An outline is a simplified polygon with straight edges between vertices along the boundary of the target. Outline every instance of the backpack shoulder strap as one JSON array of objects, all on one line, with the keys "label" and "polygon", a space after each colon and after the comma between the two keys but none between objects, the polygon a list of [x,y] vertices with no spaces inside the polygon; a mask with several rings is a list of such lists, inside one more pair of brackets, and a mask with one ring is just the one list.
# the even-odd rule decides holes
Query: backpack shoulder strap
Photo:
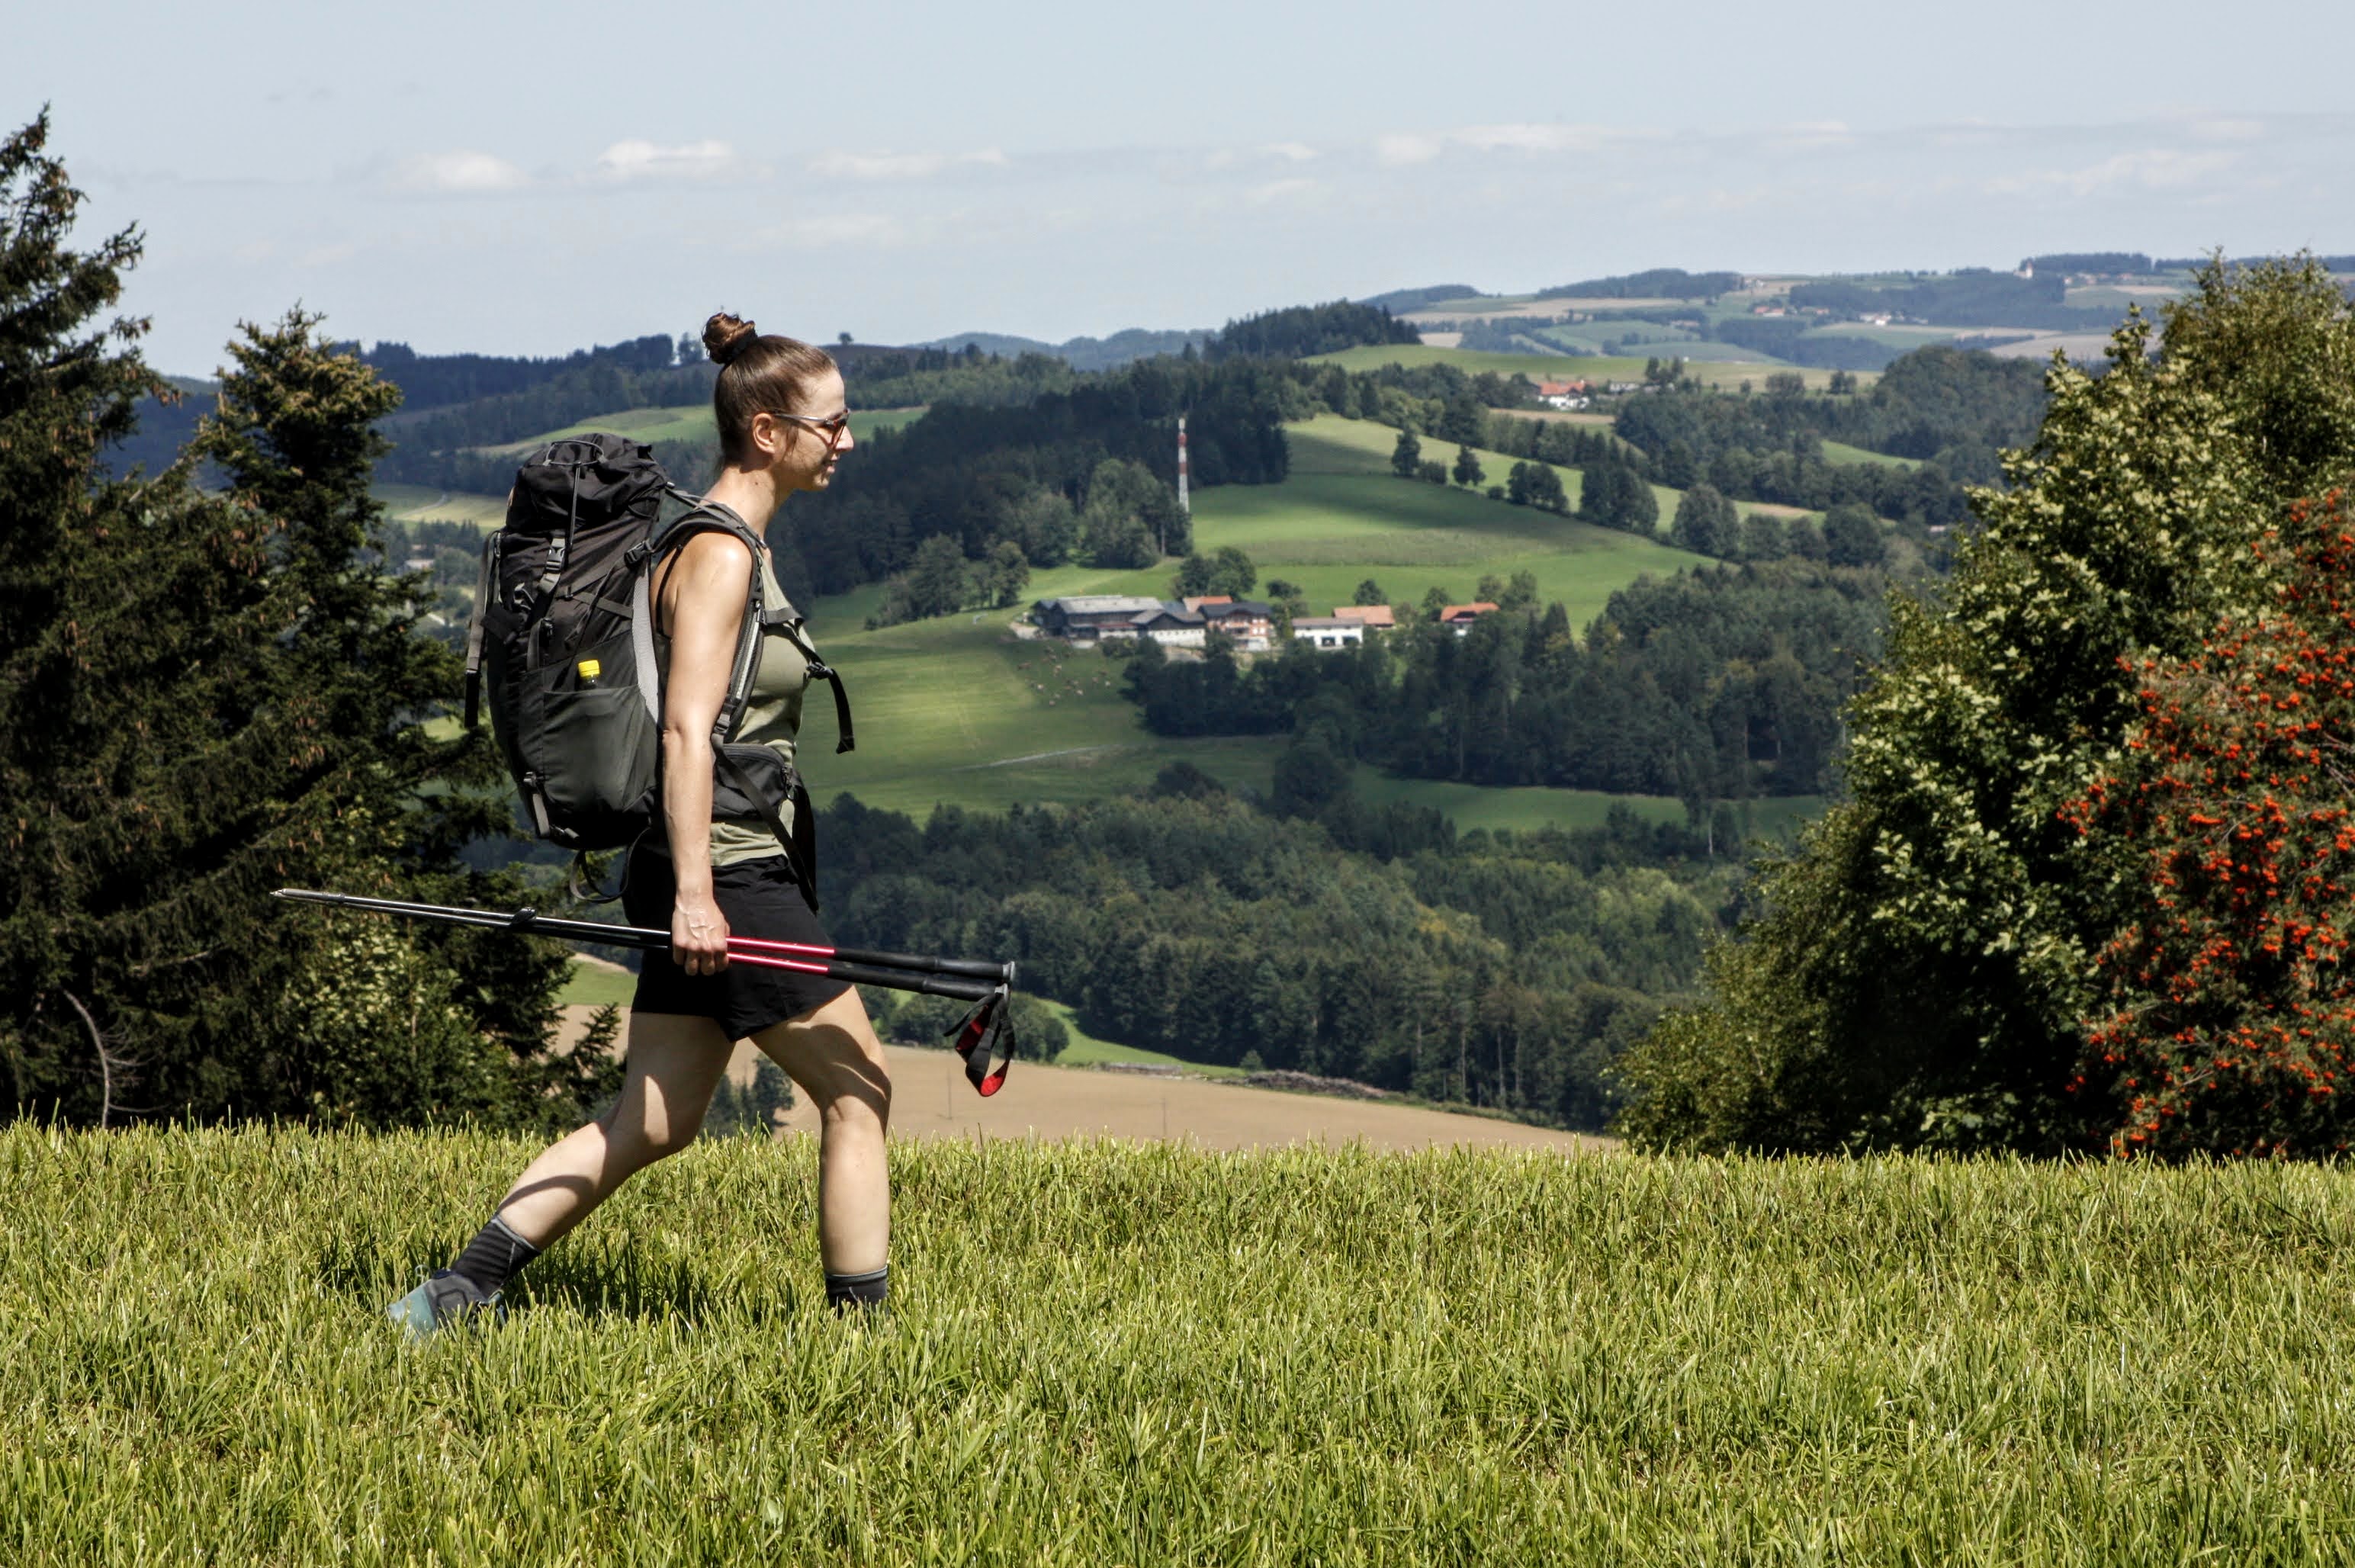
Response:
[{"label": "backpack shoulder strap", "polygon": [[855,736],[851,712],[842,677],[819,654],[803,629],[805,618],[788,603],[764,613],[763,624],[780,631],[804,656],[811,677],[830,683],[838,727],[837,754],[855,750]]},{"label": "backpack shoulder strap", "polygon": [[662,704],[654,639],[653,578],[657,563],[698,532],[724,532],[744,543],[752,555],[747,602],[727,693],[715,721],[712,741],[715,749],[732,738],[742,719],[757,662],[758,641],[764,624],[762,574],[760,564],[761,541],[741,517],[721,504],[698,502],[693,509],[632,550],[626,558],[634,571],[631,621],[640,696],[648,712],[659,719]]}]

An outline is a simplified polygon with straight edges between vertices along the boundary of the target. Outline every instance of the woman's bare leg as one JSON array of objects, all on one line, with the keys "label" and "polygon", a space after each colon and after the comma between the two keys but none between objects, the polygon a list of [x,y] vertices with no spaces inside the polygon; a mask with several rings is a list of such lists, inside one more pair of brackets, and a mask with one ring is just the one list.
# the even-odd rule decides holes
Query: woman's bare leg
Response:
[{"label": "woman's bare leg", "polygon": [[620,1097],[607,1115],[579,1128],[544,1151],[520,1175],[498,1207],[498,1217],[534,1249],[544,1250],[568,1232],[633,1174],[694,1140],[730,1055],[730,1044],[717,1023],[707,1018],[633,1012],[629,1024],[625,1077]]},{"label": "woman's bare leg", "polygon": [[886,1267],[889,1249],[890,1200],[885,1143],[891,1091],[881,1049],[856,988],[808,1014],[771,1027],[752,1040],[809,1097],[820,1115],[819,1240],[824,1268],[833,1275],[864,1275]]}]

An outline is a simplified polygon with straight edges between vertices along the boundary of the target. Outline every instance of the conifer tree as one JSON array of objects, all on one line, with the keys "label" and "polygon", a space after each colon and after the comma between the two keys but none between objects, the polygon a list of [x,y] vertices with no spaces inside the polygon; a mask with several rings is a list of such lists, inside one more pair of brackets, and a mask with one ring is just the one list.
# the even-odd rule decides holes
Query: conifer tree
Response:
[{"label": "conifer tree", "polygon": [[[218,411],[181,460],[155,476],[106,477],[100,461],[161,384],[138,354],[142,321],[100,324],[140,249],[131,230],[82,253],[67,243],[80,197],[46,148],[46,116],[0,144],[0,584],[12,609],[0,634],[0,778],[13,818],[0,833],[0,1058],[8,1067],[8,1111],[107,1123],[130,1115],[314,1116],[371,1125],[464,1118],[511,1125],[565,1121],[612,1076],[599,1051],[554,1061],[548,1043],[562,950],[300,911],[266,897],[283,883],[485,899],[517,894],[512,880],[469,878],[456,869],[461,843],[505,826],[506,806],[479,741],[432,741],[418,723],[456,684],[452,656],[417,633],[427,604],[421,582],[387,577],[360,555],[378,517],[367,485],[380,443],[371,426],[397,397],[353,357],[331,353],[301,312],[235,346]],[[199,459],[217,464],[229,488],[208,496],[190,482]]]}]

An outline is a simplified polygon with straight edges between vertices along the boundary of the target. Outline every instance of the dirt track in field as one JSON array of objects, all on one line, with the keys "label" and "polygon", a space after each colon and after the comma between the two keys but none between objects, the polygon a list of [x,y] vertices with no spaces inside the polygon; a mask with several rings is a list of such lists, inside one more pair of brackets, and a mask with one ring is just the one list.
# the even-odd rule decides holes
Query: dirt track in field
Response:
[{"label": "dirt track in field", "polygon": [[[1231,1085],[1209,1080],[1062,1068],[1018,1060],[999,1094],[983,1101],[965,1080],[962,1061],[950,1051],[886,1046],[894,1089],[892,1127],[894,1137],[1036,1138],[1054,1140],[1078,1136],[1183,1140],[1214,1149],[1246,1149],[1314,1141],[1339,1144],[1360,1140],[1374,1149],[1409,1150],[1454,1146],[1554,1149],[1563,1153],[1608,1151],[1614,1141],[1497,1120],[1411,1106]],[[758,1053],[749,1042],[739,1041],[728,1072],[739,1083],[750,1083]],[[792,1132],[815,1132],[817,1116],[799,1095],[784,1125]],[[566,1008],[573,1031],[584,1025],[588,1008]]]}]

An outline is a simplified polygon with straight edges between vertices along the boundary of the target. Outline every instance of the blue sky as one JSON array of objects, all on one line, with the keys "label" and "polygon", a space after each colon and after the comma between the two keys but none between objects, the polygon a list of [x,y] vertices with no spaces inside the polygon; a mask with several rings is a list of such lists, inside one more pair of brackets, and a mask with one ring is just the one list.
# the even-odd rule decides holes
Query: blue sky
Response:
[{"label": "blue sky", "polygon": [[85,0],[11,22],[0,108],[16,124],[47,101],[94,229],[137,222],[149,242],[128,304],[155,318],[151,357],[165,369],[208,372],[238,320],[275,317],[299,298],[342,335],[436,350],[547,353],[654,332],[687,332],[721,304],[801,336],[894,341],[979,328],[1054,338],[1132,326],[1210,325],[1258,308],[1442,281],[1510,291],[1646,266],[1821,271],[2004,264],[2052,249],[2355,251],[2355,115],[2344,104],[2355,7],[2247,0],[2224,11],[2179,0],[1901,7],[1832,0],[1663,7],[1401,3],[933,5],[157,5]]}]

